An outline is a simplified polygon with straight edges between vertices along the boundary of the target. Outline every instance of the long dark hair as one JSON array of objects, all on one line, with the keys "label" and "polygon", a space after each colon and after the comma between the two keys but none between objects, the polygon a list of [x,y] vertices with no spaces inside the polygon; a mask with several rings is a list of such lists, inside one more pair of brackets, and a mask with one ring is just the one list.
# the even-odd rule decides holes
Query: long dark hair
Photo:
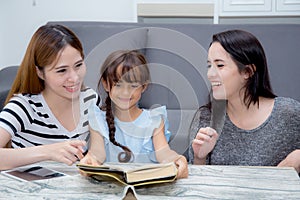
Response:
[{"label": "long dark hair", "polygon": [[[121,79],[127,82],[138,82],[144,85],[150,82],[150,73],[148,68],[146,59],[145,59],[144,55],[135,50],[119,50],[110,54],[104,62],[101,68],[101,77],[98,83],[99,91],[103,80],[105,82],[109,85],[110,91],[114,85]],[[101,108],[102,110],[106,111],[106,120],[108,125],[109,131],[109,138],[112,143],[117,146],[121,147],[125,151],[118,154],[118,160],[121,162],[129,162],[133,154],[131,150],[127,147],[121,144],[115,140],[115,131],[116,131],[112,106],[112,102],[107,91],[107,96],[105,102]],[[121,67],[121,70],[118,69]]]},{"label": "long dark hair", "polygon": [[211,44],[215,42],[219,42],[222,46],[230,55],[233,60],[237,65],[240,72],[249,72],[250,76],[245,86],[244,102],[248,109],[251,103],[259,105],[259,97],[274,98],[277,96],[273,93],[270,81],[266,58],[264,50],[261,44],[257,38],[252,34],[246,31],[240,30],[229,30],[227,31],[218,33],[213,35]]}]

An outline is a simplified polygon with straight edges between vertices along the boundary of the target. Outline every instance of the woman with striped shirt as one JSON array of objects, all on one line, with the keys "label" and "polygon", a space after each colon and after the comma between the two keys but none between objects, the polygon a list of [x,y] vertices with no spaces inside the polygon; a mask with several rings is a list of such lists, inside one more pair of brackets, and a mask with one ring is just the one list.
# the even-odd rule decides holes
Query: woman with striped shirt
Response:
[{"label": "woman with striped shirt", "polygon": [[[79,159],[83,158],[89,138],[88,116],[87,109],[92,104],[99,104],[99,97],[92,89],[84,87],[83,82],[86,72],[86,67],[84,61],[84,56],[81,43],[77,37],[72,31],[61,25],[44,25],[38,29],[32,37],[9,94],[6,100],[5,105],[0,114],[0,170],[4,170],[45,160],[51,160],[65,163],[71,165]],[[3,148],[10,142],[13,148]]]}]

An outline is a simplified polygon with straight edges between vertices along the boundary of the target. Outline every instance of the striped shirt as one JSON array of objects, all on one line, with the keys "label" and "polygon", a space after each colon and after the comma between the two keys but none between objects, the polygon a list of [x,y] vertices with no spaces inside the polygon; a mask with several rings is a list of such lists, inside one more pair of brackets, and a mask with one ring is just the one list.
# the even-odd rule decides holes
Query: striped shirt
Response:
[{"label": "striped shirt", "polygon": [[85,88],[80,95],[80,120],[77,126],[73,131],[69,131],[63,127],[52,113],[45,100],[41,94],[32,95],[30,94],[18,94],[12,97],[8,104],[5,106],[0,114],[0,127],[4,128],[11,135],[12,147],[15,148],[20,148],[62,142],[71,139],[78,139],[88,141],[89,143],[88,109],[91,104],[95,104],[99,105],[100,99],[96,92],[90,88]]}]

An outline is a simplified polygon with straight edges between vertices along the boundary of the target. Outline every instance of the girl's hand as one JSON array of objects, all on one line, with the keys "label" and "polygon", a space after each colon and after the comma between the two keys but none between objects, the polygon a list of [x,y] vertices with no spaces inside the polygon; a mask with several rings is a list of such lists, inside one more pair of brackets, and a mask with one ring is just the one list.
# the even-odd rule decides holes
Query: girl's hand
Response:
[{"label": "girl's hand", "polygon": [[97,166],[101,165],[102,163],[98,160],[96,156],[94,155],[89,151],[80,161],[80,164],[90,165]]},{"label": "girl's hand", "polygon": [[288,153],[287,157],[278,164],[278,167],[294,167],[298,174],[299,172],[300,174],[300,149],[296,149],[298,150],[295,150],[289,154]]},{"label": "girl's hand", "polygon": [[178,159],[174,161],[178,169],[177,179],[178,178],[187,178],[188,176],[188,166],[186,158],[184,156],[180,155]]},{"label": "girl's hand", "polygon": [[213,129],[209,127],[205,127],[207,128],[200,128],[195,138],[192,143],[192,147],[194,152],[194,164],[205,164],[207,154],[212,151],[216,143],[218,136],[217,132]]},{"label": "girl's hand", "polygon": [[41,146],[42,152],[51,160],[59,162],[62,162],[68,165],[72,165],[74,163],[79,159],[81,159],[85,156],[83,156],[84,151],[83,148],[86,144],[86,142],[85,141],[77,140],[72,140],[68,141],[57,143],[46,145]]},{"label": "girl's hand", "polygon": [[[88,165],[97,166],[101,165],[102,163],[96,158],[97,157],[90,152],[92,151],[89,151],[84,157],[84,158],[80,160],[80,164]],[[80,174],[84,176],[88,176],[90,175],[86,173],[81,170],[80,169]]]}]

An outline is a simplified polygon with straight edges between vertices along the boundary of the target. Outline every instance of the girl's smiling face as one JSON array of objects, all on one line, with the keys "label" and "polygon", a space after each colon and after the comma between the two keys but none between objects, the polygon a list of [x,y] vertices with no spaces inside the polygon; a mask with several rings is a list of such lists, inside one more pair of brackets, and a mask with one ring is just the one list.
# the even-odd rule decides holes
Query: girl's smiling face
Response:
[{"label": "girl's smiling face", "polygon": [[219,42],[214,42],[210,47],[208,53],[208,68],[207,77],[211,83],[213,95],[214,98],[219,100],[224,99],[228,100],[236,98],[243,98],[244,93],[242,89],[243,89],[246,82],[247,78],[244,73],[240,73],[236,64],[228,52],[226,52]]},{"label": "girl's smiling face", "polygon": [[144,87],[140,83],[136,82],[129,83],[122,80],[121,80],[113,86],[109,94],[111,99],[114,103],[117,109],[124,110],[128,110],[133,107],[136,106],[141,97],[143,90],[144,92]]},{"label": "girl's smiling face", "polygon": [[140,99],[142,94],[145,90],[147,85],[140,82],[138,77],[141,76],[140,72],[138,69],[138,67],[134,67],[130,70],[124,74],[122,76],[122,63],[117,69],[117,73],[118,73],[120,77],[118,81],[113,83],[114,84],[110,87],[106,82],[103,82],[104,87],[107,92],[108,92],[111,99],[115,106],[115,108],[123,111],[128,110],[130,110],[136,107]]}]

